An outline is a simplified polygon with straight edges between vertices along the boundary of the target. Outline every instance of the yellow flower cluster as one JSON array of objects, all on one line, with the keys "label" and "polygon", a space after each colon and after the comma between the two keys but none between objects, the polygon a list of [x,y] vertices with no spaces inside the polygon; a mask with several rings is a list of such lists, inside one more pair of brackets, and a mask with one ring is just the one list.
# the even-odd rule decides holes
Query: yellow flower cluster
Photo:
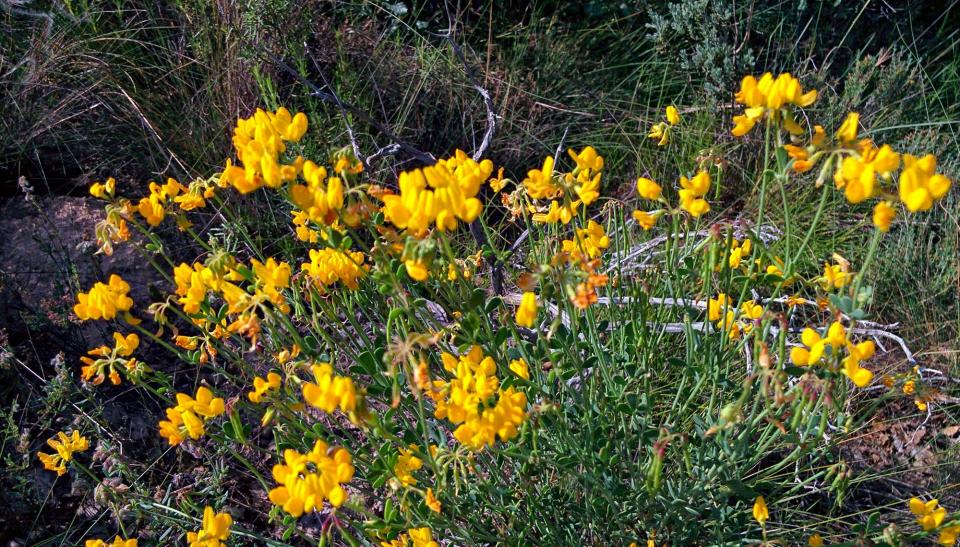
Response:
[{"label": "yellow flower cluster", "polygon": [[223,414],[225,410],[225,404],[223,398],[214,398],[212,392],[207,388],[202,386],[196,391],[195,399],[184,393],[176,393],[177,406],[165,409],[168,420],[159,422],[160,435],[168,440],[170,446],[175,446],[183,442],[188,437],[194,440],[199,439],[205,432],[205,423],[211,419]]},{"label": "yellow flower cluster", "polygon": [[647,138],[653,139],[658,141],[658,146],[665,146],[670,140],[672,128],[680,123],[681,118],[679,112],[675,106],[671,105],[667,107],[665,112],[666,122],[661,122],[652,126]]},{"label": "yellow flower cluster", "polygon": [[573,240],[563,240],[561,244],[563,252],[568,253],[571,257],[573,262],[579,262],[584,260],[597,258],[610,244],[610,239],[606,234],[603,226],[593,220],[589,220],[586,228],[581,228],[575,229]]},{"label": "yellow flower cluster", "polygon": [[187,532],[187,542],[189,547],[224,547],[226,541],[230,534],[230,530],[233,520],[230,514],[226,513],[216,513],[211,507],[207,506],[204,510],[201,529],[197,532]]},{"label": "yellow flower cluster", "polygon": [[332,365],[326,363],[318,365],[313,365],[312,370],[316,383],[310,382],[304,382],[302,389],[303,398],[307,403],[328,413],[332,413],[337,409],[350,415],[351,419],[355,419],[354,415],[358,404],[358,393],[351,378],[334,374]]},{"label": "yellow flower cluster", "polygon": [[552,155],[544,159],[543,168],[530,170],[527,176],[522,182],[524,190],[529,197],[535,200],[547,199],[551,200],[544,208],[531,204],[528,209],[533,213],[533,221],[539,223],[554,224],[558,222],[568,224],[576,214],[580,205],[588,206],[598,199],[601,177],[601,171],[604,165],[604,159],[592,146],[588,146],[578,153],[568,148],[568,154],[576,165],[573,171],[565,173],[555,173],[555,161]]},{"label": "yellow flower cluster", "polygon": [[128,539],[124,539],[117,535],[110,543],[100,539],[89,539],[85,541],[84,547],[138,547],[138,541],[136,538]]},{"label": "yellow flower cluster", "polygon": [[439,547],[440,544],[432,538],[432,531],[427,527],[420,527],[422,528],[409,529],[406,533],[402,533],[393,540],[380,542],[381,547]]},{"label": "yellow flower cluster", "polygon": [[161,186],[155,182],[150,181],[149,186],[150,195],[140,199],[137,209],[140,214],[146,221],[149,225],[154,227],[159,226],[165,217],[167,206],[183,192],[187,192],[185,188],[173,178],[168,178],[166,183]]},{"label": "yellow flower cluster", "polygon": [[733,340],[739,339],[742,335],[749,334],[752,330],[755,322],[762,317],[764,308],[753,300],[747,300],[741,303],[738,309],[733,302],[725,293],[719,293],[716,298],[709,299],[707,309],[709,321],[715,322],[717,329],[728,334],[729,338]]},{"label": "yellow flower cluster", "polygon": [[327,169],[308,160],[303,163],[302,174],[306,184],[293,184],[290,188],[290,200],[301,210],[293,212],[295,219],[305,226],[305,221],[310,221],[323,225],[332,225],[336,221],[338,211],[342,208],[344,201],[344,187],[343,182],[340,178],[335,176],[327,178]]},{"label": "yellow flower cluster", "polygon": [[400,448],[397,460],[393,467],[393,471],[402,486],[412,486],[417,484],[417,480],[412,474],[423,466],[423,461],[412,452],[418,449],[417,445],[412,445],[408,448]]},{"label": "yellow flower cluster", "polygon": [[120,313],[125,314],[129,321],[129,311],[133,305],[133,301],[128,295],[130,288],[129,284],[118,275],[112,273],[107,284],[98,281],[87,293],[79,293],[73,311],[80,320],[99,319],[113,319]]},{"label": "yellow flower cluster", "polygon": [[384,216],[397,228],[406,230],[415,237],[423,237],[433,223],[440,232],[457,229],[458,221],[471,222],[479,216],[483,207],[481,201],[476,197],[482,184],[489,178],[494,168],[491,160],[475,161],[458,149],[453,157],[439,160],[435,165],[400,173],[398,184],[400,194],[388,193],[381,196]]},{"label": "yellow flower cluster", "polygon": [[38,457],[46,470],[55,471],[59,477],[66,473],[66,463],[72,461],[74,453],[83,452],[89,448],[89,443],[88,439],[80,435],[79,431],[74,430],[69,436],[60,431],[55,438],[52,438],[47,441],[48,446],[54,450],[55,454],[49,454],[38,452]]},{"label": "yellow flower cluster", "polygon": [[707,201],[703,198],[709,190],[711,185],[711,178],[709,172],[705,171],[699,171],[691,180],[681,175],[680,182],[681,189],[679,191],[680,207],[696,218],[697,218],[710,211],[710,207]]},{"label": "yellow flower cluster", "polygon": [[866,387],[873,378],[873,372],[861,366],[861,362],[869,359],[875,354],[875,344],[871,341],[854,343],[848,339],[846,330],[841,322],[835,321],[830,325],[825,336],[821,336],[817,331],[811,328],[805,328],[801,334],[801,341],[803,345],[791,348],[790,358],[793,363],[799,366],[812,366],[822,361],[829,346],[833,355],[839,355],[840,348],[846,348],[847,352],[841,363],[843,373],[859,387]]},{"label": "yellow flower cluster", "polygon": [[911,512],[917,518],[917,522],[925,532],[929,532],[939,528],[938,544],[945,546],[954,546],[960,536],[960,524],[955,524],[941,527],[947,516],[947,509],[941,506],[936,498],[925,502],[918,498],[914,497],[909,500],[909,508]]},{"label": "yellow flower cluster", "polygon": [[330,502],[333,507],[340,507],[349,497],[342,485],[353,479],[354,469],[349,451],[341,447],[330,447],[321,440],[317,440],[312,450],[304,455],[290,448],[284,451],[284,464],[276,464],[272,470],[273,479],[280,485],[269,492],[269,499],[292,516],[297,517],[322,507],[325,500]]},{"label": "yellow flower cluster", "polygon": [[317,288],[322,290],[339,282],[350,289],[357,289],[359,280],[369,271],[369,266],[364,264],[365,258],[363,252],[326,248],[309,250],[310,262],[301,264],[302,271],[306,272]]},{"label": "yellow flower cluster", "polygon": [[308,123],[306,117],[302,112],[292,115],[286,108],[280,107],[275,113],[258,109],[251,117],[238,120],[232,139],[237,155],[242,167],[235,165],[228,159],[220,180],[220,187],[232,186],[240,192],[246,194],[262,187],[279,188],[284,181],[293,181],[305,163],[301,157],[292,164],[281,164],[279,155],[286,151],[286,142],[298,142],[306,132]]},{"label": "yellow flower cluster", "polygon": [[89,351],[87,356],[79,357],[84,364],[81,371],[83,380],[99,385],[108,377],[113,385],[119,385],[121,381],[119,370],[123,370],[127,374],[135,378],[150,370],[134,358],[130,358],[139,346],[140,340],[136,333],[131,333],[125,336],[116,331],[113,335],[114,343],[114,348],[103,345]]},{"label": "yellow flower cluster", "polygon": [[[444,352],[441,356],[444,369],[455,377],[450,381],[436,380],[426,393],[435,403],[435,416],[460,425],[454,432],[455,438],[470,449],[479,450],[486,446],[492,446],[498,437],[505,442],[519,435],[518,427],[524,422],[527,402],[526,395],[512,388],[502,389],[496,374],[497,365],[490,356],[485,356],[480,346],[473,346],[470,351],[460,357]],[[490,405],[494,397],[496,402]]]},{"label": "yellow flower cluster", "polygon": [[264,396],[270,391],[278,390],[281,384],[282,379],[280,375],[274,372],[268,372],[266,379],[259,377],[255,377],[253,383],[255,389],[247,394],[249,400],[255,404],[259,404]]},{"label": "yellow flower cluster", "polygon": [[746,106],[744,114],[733,117],[735,126],[732,131],[733,136],[744,136],[766,115],[775,120],[783,120],[786,128],[793,134],[799,134],[804,131],[793,118],[792,107],[805,107],[810,105],[817,99],[817,90],[804,93],[799,81],[788,73],[783,73],[774,78],[772,73],[766,72],[759,80],[753,76],[745,76],[741,82],[740,90],[735,95],[736,102]]}]

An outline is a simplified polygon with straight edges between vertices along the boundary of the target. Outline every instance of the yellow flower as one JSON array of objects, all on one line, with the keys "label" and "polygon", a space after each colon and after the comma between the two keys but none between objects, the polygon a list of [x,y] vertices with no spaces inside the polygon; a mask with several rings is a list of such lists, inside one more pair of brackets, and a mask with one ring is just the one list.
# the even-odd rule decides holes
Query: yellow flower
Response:
[{"label": "yellow flower", "polygon": [[914,380],[910,380],[905,382],[902,388],[903,393],[909,395],[915,392],[916,385]]},{"label": "yellow flower", "polygon": [[413,454],[411,449],[416,449],[416,445],[411,445],[410,449],[400,448],[398,457],[393,469],[394,474],[403,486],[409,486],[416,485],[417,481],[412,472],[419,470],[422,466],[422,460]]},{"label": "yellow flower", "polygon": [[834,264],[824,263],[824,273],[822,277],[822,283],[826,289],[834,288],[838,289],[843,287],[850,283],[854,278],[854,274],[848,271],[849,266],[845,263]]},{"label": "yellow flower", "polygon": [[875,352],[875,344],[871,341],[865,341],[858,344],[847,343],[847,347],[849,354],[843,361],[843,373],[860,388],[866,387],[870,382],[874,376],[871,371],[860,366],[860,362],[871,358]]},{"label": "yellow flower", "polygon": [[576,163],[578,169],[585,170],[598,171],[602,169],[604,165],[604,158],[598,154],[596,150],[591,146],[586,146],[580,153],[576,153],[573,149],[568,149],[568,154]]},{"label": "yellow flower", "polygon": [[128,295],[131,286],[119,276],[114,274],[109,277],[108,285],[98,281],[87,293],[81,293],[77,295],[77,302],[73,309],[80,320],[97,319],[114,319],[119,312],[127,312],[133,307],[133,301]]},{"label": "yellow flower", "polygon": [[787,127],[794,134],[798,129],[789,110],[780,110],[790,106],[807,107],[818,98],[815,90],[804,93],[798,80],[788,73],[779,74],[775,79],[768,71],[759,80],[753,76],[745,76],[741,82],[740,90],[735,95],[735,101],[746,106],[744,114],[733,117],[735,126],[732,131],[733,136],[742,136],[749,132],[764,115],[769,114],[775,119],[782,118],[788,122]]},{"label": "yellow flower", "polygon": [[652,126],[647,136],[651,139],[658,141],[658,146],[664,146],[668,144],[670,139],[671,128],[668,124],[661,122]]},{"label": "yellow flower", "polygon": [[412,259],[408,259],[404,263],[408,275],[416,281],[425,281],[429,276],[429,270],[426,264],[421,261]]},{"label": "yellow flower", "polygon": [[708,300],[708,318],[711,322],[720,320],[722,314],[726,312],[731,305],[731,303],[727,296],[723,293],[719,293],[716,298],[712,298]]},{"label": "yellow flower", "polygon": [[54,450],[56,454],[49,454],[38,452],[38,457],[43,464],[45,469],[57,472],[58,477],[66,474],[66,463],[72,461],[74,453],[83,452],[89,448],[89,442],[87,438],[81,436],[78,430],[73,430],[69,436],[62,432],[57,433],[57,437],[51,438],[47,441],[48,446]]},{"label": "yellow flower", "polygon": [[659,184],[652,180],[644,177],[639,177],[636,183],[636,187],[639,194],[642,198],[654,201],[658,200],[662,194],[662,188]]},{"label": "yellow flower", "polygon": [[522,358],[511,361],[509,365],[509,369],[515,374],[519,377],[525,380],[529,380],[530,377],[528,363]]},{"label": "yellow flower", "polygon": [[326,248],[321,249],[313,249],[309,250],[310,262],[301,265],[301,269],[306,272],[319,288],[329,287],[339,281],[349,289],[357,289],[359,279],[365,276],[369,269],[368,265],[364,264],[365,258],[363,252]]},{"label": "yellow flower", "polygon": [[334,507],[339,507],[349,498],[342,485],[352,480],[355,471],[350,454],[346,449],[330,447],[323,441],[317,439],[312,450],[306,454],[302,454],[292,449],[285,449],[284,454],[284,464],[276,464],[272,470],[273,479],[280,485],[267,494],[271,502],[281,507],[284,511],[297,518],[306,513],[322,507],[326,500]]},{"label": "yellow flower", "polygon": [[89,189],[89,193],[93,196],[102,199],[112,198],[115,194],[116,184],[116,180],[112,177],[107,179],[106,183],[94,182]]},{"label": "yellow flower", "polygon": [[702,198],[709,190],[711,183],[711,179],[708,171],[700,171],[691,180],[681,176],[679,193],[681,208],[696,218],[701,216],[710,210],[709,204]]},{"label": "yellow flower", "polygon": [[187,532],[187,542],[190,547],[221,547],[228,538],[233,521],[231,516],[227,513],[216,513],[211,507],[207,506],[204,511],[201,529],[197,532]]},{"label": "yellow flower", "polygon": [[750,239],[745,239],[741,244],[738,240],[734,239],[731,242],[730,252],[728,260],[729,268],[734,269],[739,268],[744,257],[748,257],[752,249],[752,243]]},{"label": "yellow flower", "polygon": [[85,547],[137,547],[139,541],[135,538],[129,539],[124,539],[119,536],[117,536],[109,543],[100,539],[89,539],[85,541]]},{"label": "yellow flower", "polygon": [[634,210],[632,213],[632,218],[645,230],[650,230],[656,223],[659,216],[642,210]]},{"label": "yellow flower", "polygon": [[676,125],[680,123],[680,115],[676,107],[672,105],[666,107],[665,115],[670,125]]},{"label": "yellow flower", "polygon": [[553,199],[563,195],[563,189],[554,182],[553,177],[554,158],[549,156],[544,159],[542,168],[528,171],[527,177],[522,182],[529,196],[534,199]]},{"label": "yellow flower", "polygon": [[953,546],[957,541],[958,537],[960,537],[960,525],[951,525],[943,528],[940,532],[938,538],[938,543],[943,546]]},{"label": "yellow flower", "polygon": [[200,438],[205,432],[204,426],[205,422],[224,413],[226,408],[223,398],[214,398],[212,392],[202,385],[196,392],[195,399],[184,393],[176,393],[177,405],[166,409],[167,420],[159,422],[160,435],[165,438],[172,447],[181,443],[188,437],[195,440]]},{"label": "yellow flower", "polygon": [[538,307],[536,299],[536,295],[532,292],[525,292],[522,297],[521,302],[517,309],[515,316],[516,323],[520,326],[528,328],[532,328],[537,316]]},{"label": "yellow flower", "polygon": [[134,332],[125,336],[116,331],[113,335],[114,341],[114,347],[101,346],[89,351],[88,356],[79,358],[85,365],[81,370],[83,380],[92,382],[95,386],[101,384],[108,375],[114,385],[120,385],[120,377],[117,369],[123,366],[123,370],[131,372],[146,372],[146,367],[138,364],[135,359],[123,359],[132,356],[139,345],[139,337]]},{"label": "yellow flower", "polygon": [[752,511],[754,519],[763,526],[764,526],[769,517],[768,509],[763,496],[757,497],[753,506],[753,511]]},{"label": "yellow flower", "polygon": [[926,502],[914,497],[909,500],[909,507],[911,512],[917,517],[917,521],[924,531],[930,531],[936,529],[942,524],[947,514],[947,510],[943,507],[939,506],[937,499],[933,499]]},{"label": "yellow flower", "polygon": [[562,250],[572,256],[577,260],[582,260],[585,258],[595,258],[599,256],[603,250],[609,247],[610,239],[605,233],[603,226],[593,220],[589,220],[586,228],[575,230],[574,240],[564,240],[562,243]]},{"label": "yellow flower", "polygon": [[434,512],[439,513],[441,512],[442,504],[435,496],[432,488],[427,488],[425,495],[425,503],[429,509],[430,509]]},{"label": "yellow flower", "polygon": [[936,173],[936,158],[932,155],[917,158],[906,153],[903,157],[904,168],[900,175],[899,184],[899,196],[910,212],[927,211],[950,190],[952,182],[943,175]]},{"label": "yellow flower", "polygon": [[269,372],[266,377],[266,379],[259,377],[255,377],[253,382],[254,390],[248,393],[248,399],[255,404],[259,404],[266,393],[270,391],[279,389],[282,379],[280,375],[274,372]]},{"label": "yellow flower", "polygon": [[841,125],[837,132],[837,139],[843,144],[848,146],[856,141],[859,127],[859,114],[855,112],[850,112]]},{"label": "yellow flower", "polygon": [[872,220],[876,228],[882,232],[888,232],[896,215],[896,211],[893,207],[892,201],[879,201],[874,208]]},{"label": "yellow flower", "polygon": [[425,527],[407,530],[413,547],[439,547],[439,543],[433,540],[431,530]]},{"label": "yellow flower", "polygon": [[810,536],[807,543],[809,547],[822,547],[824,544],[823,540],[820,534],[816,533]]},{"label": "yellow flower", "polygon": [[453,157],[439,160],[435,165],[401,173],[398,182],[400,194],[386,194],[381,197],[385,217],[398,228],[407,230],[416,237],[422,237],[433,223],[441,232],[456,229],[458,221],[471,222],[480,215],[483,205],[477,197],[481,184],[489,178],[493,170],[493,163],[489,159],[478,163],[458,149]]},{"label": "yellow flower", "polygon": [[316,383],[307,382],[303,384],[302,392],[305,402],[330,414],[337,409],[352,416],[357,407],[357,391],[351,378],[334,374],[332,365],[324,363],[312,367]]}]

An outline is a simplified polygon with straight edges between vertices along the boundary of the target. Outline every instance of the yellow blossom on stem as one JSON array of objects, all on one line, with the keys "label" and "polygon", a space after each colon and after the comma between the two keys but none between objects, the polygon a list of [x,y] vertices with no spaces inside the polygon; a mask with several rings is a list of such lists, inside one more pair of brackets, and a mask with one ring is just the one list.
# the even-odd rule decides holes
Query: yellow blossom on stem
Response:
[{"label": "yellow blossom on stem", "polygon": [[769,513],[767,505],[763,496],[760,496],[756,498],[752,511],[754,519],[762,526],[764,526],[769,517]]},{"label": "yellow blossom on stem", "polygon": [[342,485],[352,480],[355,471],[350,453],[345,448],[331,447],[321,440],[317,440],[312,450],[304,455],[290,448],[284,451],[284,464],[273,465],[272,476],[279,485],[268,493],[269,500],[297,519],[302,515],[323,507],[324,502],[328,500],[332,507],[340,507],[349,497]]},{"label": "yellow blossom on stem", "polygon": [[133,307],[133,301],[128,295],[131,286],[118,275],[114,274],[109,277],[108,285],[98,281],[87,293],[79,293],[73,310],[80,320],[99,319],[114,319],[118,313],[128,312]]},{"label": "yellow blossom on stem", "polygon": [[266,379],[259,377],[255,377],[253,382],[254,390],[247,393],[247,395],[249,400],[255,404],[259,404],[264,396],[270,391],[279,389],[282,379],[280,375],[274,372],[269,372],[266,377]]},{"label": "yellow blossom on stem", "polygon": [[880,201],[874,207],[872,219],[874,226],[879,230],[884,233],[888,232],[896,215],[896,211],[893,206],[893,203],[889,201]]},{"label": "yellow blossom on stem", "polygon": [[899,183],[899,195],[901,200],[910,212],[916,212],[929,210],[935,202],[943,198],[949,190],[952,184],[948,178],[941,174],[936,173],[936,158],[929,154],[919,159],[906,153],[903,157],[904,168],[900,174]]},{"label": "yellow blossom on stem", "polygon": [[307,403],[328,413],[332,413],[337,409],[352,416],[357,407],[358,395],[352,379],[334,374],[332,365],[328,363],[312,366],[315,382],[304,382],[302,390],[303,398]]},{"label": "yellow blossom on stem", "polygon": [[417,484],[417,480],[412,473],[420,469],[423,465],[422,460],[413,454],[412,450],[417,449],[416,445],[411,445],[410,449],[400,448],[398,457],[393,469],[394,474],[403,486],[412,486]]},{"label": "yellow blossom on stem", "polygon": [[47,442],[48,446],[54,450],[55,454],[49,454],[38,452],[38,457],[43,464],[45,469],[56,472],[59,477],[66,473],[66,463],[72,461],[74,454],[78,452],[83,452],[89,448],[89,442],[87,438],[80,435],[79,431],[73,430],[69,436],[63,432],[59,432],[56,437],[50,438]]},{"label": "yellow blossom on stem", "polygon": [[662,194],[662,188],[659,184],[652,180],[644,177],[639,177],[636,182],[636,187],[639,195],[645,199],[654,201],[659,200]]},{"label": "yellow blossom on stem", "polygon": [[516,311],[515,318],[517,324],[522,327],[532,328],[537,316],[538,307],[536,299],[536,295],[532,292],[525,292],[522,297],[521,302]]},{"label": "yellow blossom on stem", "polygon": [[436,513],[440,513],[441,511],[442,505],[438,498],[435,497],[434,493],[432,488],[427,488],[425,495],[425,503],[430,510]]},{"label": "yellow blossom on stem", "polygon": [[117,536],[109,543],[100,539],[89,539],[85,541],[84,547],[138,547],[138,542],[137,538],[125,539],[119,536]]},{"label": "yellow blossom on stem", "polygon": [[232,517],[227,513],[216,513],[211,507],[207,506],[204,510],[201,530],[194,532],[187,532],[187,542],[190,547],[221,547],[230,535],[230,531],[233,521]]},{"label": "yellow blossom on stem", "polygon": [[681,208],[691,214],[694,218],[698,218],[710,210],[710,207],[706,200],[702,199],[709,190],[711,183],[710,174],[706,171],[699,171],[691,180],[681,176],[680,183],[681,189],[679,190],[680,204]]},{"label": "yellow blossom on stem", "polygon": [[530,378],[528,365],[524,359],[520,358],[511,361],[509,365],[509,369],[515,374],[519,377],[525,380],[529,380]]},{"label": "yellow blossom on stem", "polygon": [[924,531],[930,531],[939,527],[943,522],[947,514],[947,510],[943,507],[939,506],[938,500],[934,499],[924,502],[918,498],[914,497],[909,500],[909,509],[917,518],[918,524],[922,527]]}]

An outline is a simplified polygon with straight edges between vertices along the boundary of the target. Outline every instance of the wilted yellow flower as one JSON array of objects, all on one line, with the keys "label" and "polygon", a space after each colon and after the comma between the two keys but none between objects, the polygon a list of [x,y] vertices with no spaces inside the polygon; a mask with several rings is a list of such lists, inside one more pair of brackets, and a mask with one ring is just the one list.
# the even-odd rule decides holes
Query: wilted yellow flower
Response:
[{"label": "wilted yellow flower", "polygon": [[427,488],[425,495],[425,503],[430,510],[437,513],[441,513],[442,504],[435,496],[432,488]]},{"label": "wilted yellow flower", "polygon": [[888,232],[896,215],[896,211],[893,206],[892,202],[888,201],[880,201],[874,207],[872,220],[876,228],[883,232]]}]

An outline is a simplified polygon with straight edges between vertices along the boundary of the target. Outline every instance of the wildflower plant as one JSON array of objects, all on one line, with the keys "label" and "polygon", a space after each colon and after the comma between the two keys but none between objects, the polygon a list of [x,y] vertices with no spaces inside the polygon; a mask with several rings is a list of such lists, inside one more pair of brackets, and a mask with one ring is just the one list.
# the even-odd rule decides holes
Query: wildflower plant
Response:
[{"label": "wildflower plant", "polygon": [[[839,493],[834,430],[852,430],[861,419],[850,400],[876,381],[871,362],[878,350],[864,327],[871,294],[864,281],[882,237],[901,214],[919,214],[933,207],[951,187],[931,155],[901,153],[858,137],[860,119],[854,115],[833,132],[805,124],[818,96],[789,74],[745,77],[736,98],[745,108],[728,121],[736,138],[760,135],[765,168],[756,176],[761,206],[753,220],[737,226],[715,215],[710,191],[724,177],[720,162],[678,162],[671,180],[636,179],[637,196],[621,203],[605,196],[605,158],[592,146],[548,156],[518,182],[505,177],[494,161],[460,151],[392,178],[370,173],[349,147],[324,158],[305,158],[302,145],[310,126],[304,113],[258,110],[233,129],[234,156],[211,178],[149,185],[149,195],[130,200],[117,180],[94,184],[90,193],[105,202],[108,219],[96,231],[105,254],[137,232],[164,285],[164,300],[133,303],[129,285],[116,275],[77,296],[77,317],[118,323],[113,348],[104,344],[84,358],[83,377],[95,384],[124,375],[168,402],[157,432],[185,459],[221,454],[252,472],[266,493],[270,519],[284,530],[279,538],[406,545],[497,543],[635,542],[650,537],[676,545],[712,537],[718,543],[792,537],[785,508],[820,487]],[[842,193],[851,204],[874,203],[874,214],[862,217],[873,238],[860,265],[837,256],[809,261],[810,244],[828,202],[824,196],[813,219],[787,219],[782,241],[770,238],[764,206],[789,181]],[[283,245],[266,245],[242,234],[230,239],[190,219],[208,210],[234,227],[249,199],[279,205],[289,222]],[[200,531],[185,527],[190,545],[220,545],[246,524],[206,506]],[[155,228],[171,222],[193,243],[196,259],[175,262]],[[168,352],[177,374],[155,371],[132,358],[142,341]],[[683,120],[672,105],[650,135],[661,147],[682,136]],[[910,504],[916,515],[950,537],[935,506]],[[522,234],[522,246],[502,244],[495,228]],[[321,538],[299,522],[308,514],[322,518]],[[510,283],[500,292],[491,281],[502,270]]]}]

